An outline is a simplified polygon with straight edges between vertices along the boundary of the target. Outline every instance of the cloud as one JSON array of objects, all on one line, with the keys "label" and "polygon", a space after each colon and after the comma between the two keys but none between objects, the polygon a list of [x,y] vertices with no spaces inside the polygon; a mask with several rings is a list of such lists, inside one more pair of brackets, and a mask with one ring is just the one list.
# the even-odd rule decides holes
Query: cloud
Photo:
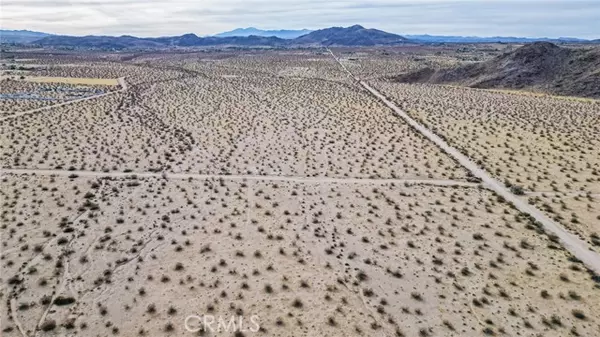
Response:
[{"label": "cloud", "polygon": [[331,1],[313,0],[298,1],[246,0],[71,0],[2,0],[1,25],[3,29],[26,29],[73,35],[123,35],[155,36],[176,35],[191,32],[204,35],[240,27],[252,26],[267,29],[293,29],[308,28],[315,29],[333,26],[348,26],[356,23],[401,34],[485,35],[540,36],[556,37],[565,36],[600,38],[600,0],[529,0],[525,1],[509,0],[423,0],[419,1],[397,0],[335,0]]}]

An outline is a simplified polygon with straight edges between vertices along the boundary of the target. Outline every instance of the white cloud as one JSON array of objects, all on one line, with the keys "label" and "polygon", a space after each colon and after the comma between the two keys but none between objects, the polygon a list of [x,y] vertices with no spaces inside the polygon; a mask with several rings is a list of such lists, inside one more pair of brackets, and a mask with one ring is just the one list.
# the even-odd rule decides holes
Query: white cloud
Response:
[{"label": "white cloud", "polygon": [[1,25],[3,29],[29,29],[61,34],[80,35],[92,34],[153,36],[176,35],[191,32],[201,35],[210,34],[239,27],[253,26],[268,29],[322,28],[336,25],[345,26],[357,23],[401,34],[417,34],[422,33],[456,35],[568,36],[600,38],[600,0],[530,0],[526,1],[510,0],[418,0],[335,0],[331,1],[313,0],[298,1],[246,0],[81,0],[2,0]]}]

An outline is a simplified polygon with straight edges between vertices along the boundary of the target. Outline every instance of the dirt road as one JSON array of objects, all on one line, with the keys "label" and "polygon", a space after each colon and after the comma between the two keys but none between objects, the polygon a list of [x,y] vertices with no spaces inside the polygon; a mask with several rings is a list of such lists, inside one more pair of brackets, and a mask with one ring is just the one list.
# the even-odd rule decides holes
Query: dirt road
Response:
[{"label": "dirt road", "polygon": [[592,251],[587,243],[576,236],[570,233],[560,225],[554,222],[539,210],[514,194],[502,183],[489,174],[460,152],[431,131],[416,121],[364,81],[358,81],[362,86],[391,109],[408,124],[427,138],[433,142],[467,169],[476,177],[480,178],[485,186],[497,193],[513,204],[520,211],[530,215],[541,224],[549,232],[557,235],[564,247],[580,260],[589,268],[600,275],[600,254]]},{"label": "dirt road", "polygon": [[560,240],[563,246],[576,257],[582,261],[585,265],[596,273],[600,275],[600,254],[592,251],[590,246],[584,241],[569,232],[560,225],[549,218],[541,211],[536,208],[514,194],[502,183],[480,167],[471,160],[430,130],[415,120],[367,83],[354,76],[347,69],[329,49],[327,49],[344,70],[363,87],[392,110],[398,116],[417,131],[435,144],[468,170],[476,177],[480,178],[485,186],[504,198],[515,206],[518,210],[531,216],[537,221],[542,224],[546,231],[556,235]]}]

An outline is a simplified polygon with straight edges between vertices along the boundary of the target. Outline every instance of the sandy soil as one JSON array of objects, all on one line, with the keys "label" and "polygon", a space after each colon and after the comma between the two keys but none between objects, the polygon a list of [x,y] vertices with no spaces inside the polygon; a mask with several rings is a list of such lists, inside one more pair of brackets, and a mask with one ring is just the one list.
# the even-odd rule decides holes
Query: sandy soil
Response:
[{"label": "sandy soil", "polygon": [[[484,329],[509,334],[560,336],[572,329],[585,336],[600,333],[596,313],[600,310],[599,291],[580,264],[574,263],[564,249],[547,249],[554,244],[525,219],[488,191],[472,188],[407,187],[393,184],[370,187],[364,185],[246,181],[135,179],[114,178],[104,179],[3,175],[2,194],[8,205],[2,219],[5,232],[2,259],[3,299],[12,304],[10,309],[2,305],[5,335],[18,335],[17,322],[28,335],[45,335],[38,331],[44,322],[56,321],[55,333],[135,334],[142,330],[148,335],[188,335],[183,322],[188,315],[257,315],[266,335],[340,336],[345,335],[391,336],[398,330],[408,336],[424,334],[451,336],[480,335]],[[573,310],[581,310],[587,319],[583,321],[574,317]]]}]

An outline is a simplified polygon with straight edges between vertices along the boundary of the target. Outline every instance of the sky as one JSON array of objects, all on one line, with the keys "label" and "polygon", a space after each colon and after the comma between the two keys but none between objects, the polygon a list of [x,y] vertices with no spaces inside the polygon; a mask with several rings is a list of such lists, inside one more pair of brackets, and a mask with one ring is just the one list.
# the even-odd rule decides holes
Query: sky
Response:
[{"label": "sky", "polygon": [[133,35],[143,37],[177,35],[192,33],[199,35],[209,35],[241,27],[256,27],[262,29],[313,29],[360,24],[368,28],[375,28],[398,34],[460,35],[600,38],[600,0],[412,0],[229,0],[0,0],[0,28],[5,29],[25,29],[65,35]]}]

